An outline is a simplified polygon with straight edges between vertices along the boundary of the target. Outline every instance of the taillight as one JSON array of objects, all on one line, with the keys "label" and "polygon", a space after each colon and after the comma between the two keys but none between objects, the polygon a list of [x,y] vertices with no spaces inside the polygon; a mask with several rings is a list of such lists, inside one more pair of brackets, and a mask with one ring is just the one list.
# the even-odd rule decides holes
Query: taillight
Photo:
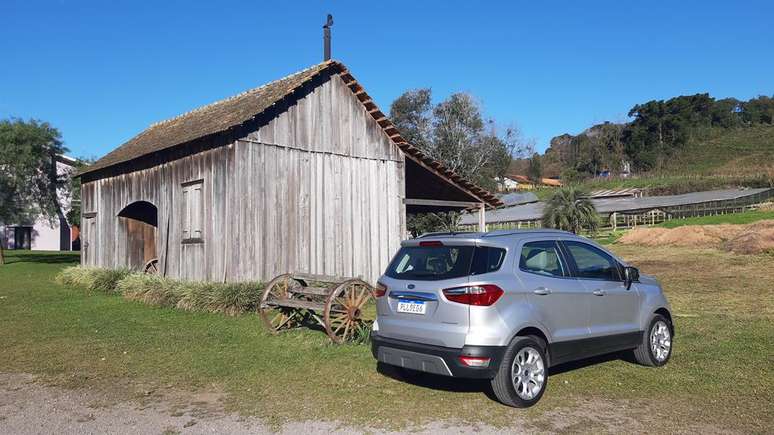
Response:
[{"label": "taillight", "polygon": [[461,363],[466,366],[471,367],[488,367],[490,362],[491,358],[485,357],[461,356],[457,357]]},{"label": "taillight", "polygon": [[385,296],[385,295],[387,291],[387,287],[383,284],[379,282],[377,282],[377,284],[375,288],[374,295],[377,298]]},{"label": "taillight", "polygon": [[495,285],[489,284],[461,287],[452,288],[443,290],[444,296],[450,301],[469,305],[480,306],[492,306],[504,293],[502,289]]},{"label": "taillight", "polygon": [[440,247],[444,246],[442,242],[440,241],[423,241],[419,243],[420,248],[421,247]]}]

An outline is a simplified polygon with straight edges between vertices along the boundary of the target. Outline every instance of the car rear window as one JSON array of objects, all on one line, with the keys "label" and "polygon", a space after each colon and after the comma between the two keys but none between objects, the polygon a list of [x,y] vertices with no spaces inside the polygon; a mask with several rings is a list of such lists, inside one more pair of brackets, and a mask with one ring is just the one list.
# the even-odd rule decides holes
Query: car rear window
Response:
[{"label": "car rear window", "polygon": [[386,276],[397,279],[434,281],[457,278],[491,272],[499,269],[505,256],[505,250],[499,248],[464,246],[444,246],[418,246],[401,248],[387,269]]}]

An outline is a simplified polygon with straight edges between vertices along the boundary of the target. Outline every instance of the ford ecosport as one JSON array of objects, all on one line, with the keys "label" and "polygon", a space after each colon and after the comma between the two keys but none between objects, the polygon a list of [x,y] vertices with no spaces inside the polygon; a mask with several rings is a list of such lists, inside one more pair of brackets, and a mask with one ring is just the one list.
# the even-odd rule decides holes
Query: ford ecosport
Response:
[{"label": "ford ecosport", "polygon": [[670,358],[674,331],[670,308],[659,284],[654,278],[643,275],[602,247],[585,238],[556,230],[521,230],[482,233],[432,234],[404,242],[377,285],[377,317],[372,334],[372,352],[379,362],[399,367],[406,373],[424,372],[447,376],[490,379],[495,396],[504,404],[519,407],[531,406],[539,400],[546,388],[549,366],[616,351],[631,350],[639,363],[649,366],[663,366]]}]

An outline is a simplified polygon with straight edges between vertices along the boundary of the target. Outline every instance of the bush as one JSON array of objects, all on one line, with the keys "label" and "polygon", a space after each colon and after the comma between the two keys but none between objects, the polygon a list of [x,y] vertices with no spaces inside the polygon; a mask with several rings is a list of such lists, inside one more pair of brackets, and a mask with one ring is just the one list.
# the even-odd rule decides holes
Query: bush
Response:
[{"label": "bush", "polygon": [[261,297],[262,285],[254,282],[246,283],[229,283],[195,282],[180,281],[161,277],[155,275],[131,274],[119,283],[118,290],[127,300],[139,301],[151,305],[163,307],[176,308],[189,311],[215,312],[230,315],[236,315],[255,310]]},{"label": "bush", "polygon": [[110,269],[74,266],[63,269],[56,277],[57,282],[64,285],[83,288],[89,292],[99,292],[108,294],[117,292],[118,283],[129,275],[130,271],[126,269]]},{"label": "bush", "polygon": [[155,306],[171,308],[175,307],[182,296],[184,283],[154,275],[135,273],[128,276],[118,284],[118,292],[122,294],[125,299],[144,303]]},{"label": "bush", "polygon": [[257,282],[225,283],[179,281],[154,275],[131,272],[125,269],[112,270],[108,269],[80,267],[64,268],[57,276],[56,281],[64,285],[83,288],[90,292],[96,291],[108,294],[121,294],[125,299],[161,307],[176,308],[188,311],[199,311],[221,313],[232,316],[257,310],[264,286]]},{"label": "bush", "polygon": [[198,311],[217,312],[229,315],[235,315],[256,310],[262,293],[263,285],[255,282],[229,283],[198,282],[187,284],[183,290],[182,298],[177,302],[177,308],[190,311]]}]

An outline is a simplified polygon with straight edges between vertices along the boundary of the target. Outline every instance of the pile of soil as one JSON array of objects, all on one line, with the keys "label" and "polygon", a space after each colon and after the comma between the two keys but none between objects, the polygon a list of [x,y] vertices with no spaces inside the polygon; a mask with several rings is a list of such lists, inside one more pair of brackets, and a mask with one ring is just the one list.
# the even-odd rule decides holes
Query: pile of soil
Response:
[{"label": "pile of soil", "polygon": [[774,211],[774,202],[764,202],[766,203],[761,203],[758,208],[759,211]]},{"label": "pile of soil", "polygon": [[717,225],[689,225],[671,229],[663,228],[637,228],[630,231],[619,239],[619,243],[649,246],[671,246],[721,248],[732,252],[746,254],[755,254],[774,250],[774,220],[763,220],[752,224],[742,225],[721,224]]},{"label": "pile of soil", "polygon": [[725,242],[723,247],[727,250],[737,253],[744,254],[755,254],[765,252],[774,252],[774,220],[765,220],[743,226],[746,227],[733,238]]}]

